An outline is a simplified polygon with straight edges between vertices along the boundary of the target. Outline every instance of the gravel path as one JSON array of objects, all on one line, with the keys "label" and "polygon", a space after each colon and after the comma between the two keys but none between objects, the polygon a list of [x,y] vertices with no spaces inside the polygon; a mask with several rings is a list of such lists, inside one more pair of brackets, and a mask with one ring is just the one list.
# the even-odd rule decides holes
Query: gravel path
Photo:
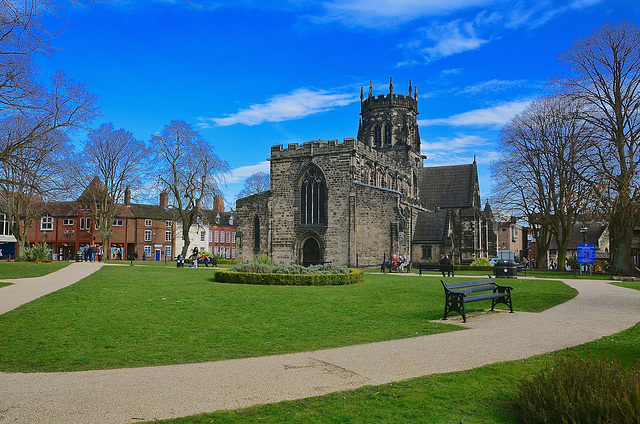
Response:
[{"label": "gravel path", "polygon": [[570,301],[541,313],[503,312],[472,315],[465,325],[458,318],[447,321],[464,326],[467,330],[435,335],[293,354],[195,364],[83,372],[16,374],[0,373],[0,423],[129,423],[144,420],[163,419],[314,396],[437,373],[466,370],[487,364],[524,358],[577,345],[619,332],[640,322],[640,291],[611,286],[604,281],[586,280],[563,280],[579,291],[579,295]]}]

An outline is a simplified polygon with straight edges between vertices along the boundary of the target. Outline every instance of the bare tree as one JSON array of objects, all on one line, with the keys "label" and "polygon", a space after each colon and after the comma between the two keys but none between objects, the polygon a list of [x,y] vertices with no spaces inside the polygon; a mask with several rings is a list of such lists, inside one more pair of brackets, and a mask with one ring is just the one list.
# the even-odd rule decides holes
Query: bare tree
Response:
[{"label": "bare tree", "polygon": [[201,215],[200,210],[201,206],[213,203],[213,197],[221,194],[220,187],[224,182],[224,174],[229,172],[228,164],[213,153],[213,145],[206,140],[189,124],[180,120],[174,120],[163,128],[159,135],[153,137],[152,144],[155,148],[158,157],[157,164],[158,181],[161,188],[168,190],[170,197],[170,208],[174,209],[182,224],[182,232],[184,243],[182,254],[186,256],[188,247],[190,243],[189,230],[193,224],[197,222]]},{"label": "bare tree", "polygon": [[574,41],[571,47],[560,55],[559,59],[566,67],[568,72],[564,75],[555,77],[554,82],[567,91],[571,97],[585,104],[581,117],[592,125],[599,133],[599,141],[587,153],[596,172],[595,178],[589,179],[594,193],[598,193],[600,203],[610,218],[610,241],[613,273],[631,274],[633,270],[631,260],[633,231],[640,218],[640,181],[639,177],[640,151],[640,30],[636,24],[623,21],[616,24],[605,23],[588,36]]},{"label": "bare tree", "polygon": [[30,124],[28,132],[22,131],[14,137],[3,138],[0,142],[0,161],[11,161],[15,152],[25,148],[46,149],[50,148],[44,142],[48,133],[66,129],[72,129],[84,127],[98,115],[97,96],[87,91],[84,85],[67,78],[63,71],[58,71],[51,79],[51,87],[47,89],[43,86],[37,84],[31,87],[33,93],[37,93],[37,98],[30,104],[30,108],[18,113],[27,118]]},{"label": "bare tree", "polygon": [[546,255],[553,234],[558,245],[558,266],[564,268],[565,256],[573,227],[591,201],[590,192],[583,179],[592,172],[584,156],[592,141],[590,125],[580,118],[581,109],[579,103],[573,102],[565,96],[554,96],[539,99],[528,106],[524,111],[509,122],[501,131],[499,150],[504,158],[494,164],[492,170],[497,186],[493,196],[494,202],[504,206],[511,206],[530,222],[538,243],[539,258],[538,265],[547,268]]},{"label": "bare tree", "polygon": [[[0,162],[0,189],[6,201],[1,207],[11,223],[11,230],[17,240],[16,247],[16,258],[20,260],[23,254],[25,242],[28,230],[38,217],[42,216],[46,209],[46,201],[54,200],[68,191],[73,181],[74,176],[70,171],[70,164],[74,163],[73,148],[65,134],[59,131],[51,131],[42,136],[41,141],[48,148],[38,149],[22,147],[14,151],[11,162]],[[21,115],[0,120],[0,137],[3,141],[8,138],[19,138],[32,132],[34,123]]]},{"label": "bare tree", "polygon": [[270,174],[263,172],[259,172],[253,174],[247,178],[244,182],[244,186],[242,190],[238,193],[238,198],[241,198],[260,193],[264,192],[270,189]]},{"label": "bare tree", "polygon": [[89,196],[87,203],[99,232],[105,250],[109,251],[109,243],[113,222],[119,211],[118,207],[123,201],[127,187],[137,187],[150,166],[148,159],[149,150],[144,142],[135,139],[132,133],[122,129],[115,130],[113,123],[104,123],[96,130],[90,132],[82,154],[82,161],[84,165],[80,172],[81,175],[96,176],[100,183],[91,184],[85,193]]}]

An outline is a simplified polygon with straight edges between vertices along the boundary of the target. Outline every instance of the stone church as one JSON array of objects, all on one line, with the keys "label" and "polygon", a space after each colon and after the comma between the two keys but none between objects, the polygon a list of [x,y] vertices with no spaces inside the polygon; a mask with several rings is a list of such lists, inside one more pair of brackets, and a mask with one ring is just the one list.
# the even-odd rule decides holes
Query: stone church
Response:
[{"label": "stone church", "polygon": [[391,80],[388,94],[374,95],[370,84],[367,96],[361,88],[361,117],[356,138],[347,138],[343,140],[316,140],[301,144],[277,145],[271,147],[270,164],[271,188],[265,192],[240,199],[236,203],[238,218],[238,259],[240,263],[250,262],[258,255],[270,255],[275,263],[292,264],[331,262],[352,267],[378,266],[393,255],[409,255],[414,263],[439,261],[444,254],[450,255],[455,263],[470,264],[476,257],[496,256],[497,236],[489,207],[481,209],[476,163],[454,167],[424,168],[420,146],[421,142],[417,120],[418,110],[417,90],[409,82],[408,93],[396,94]]}]

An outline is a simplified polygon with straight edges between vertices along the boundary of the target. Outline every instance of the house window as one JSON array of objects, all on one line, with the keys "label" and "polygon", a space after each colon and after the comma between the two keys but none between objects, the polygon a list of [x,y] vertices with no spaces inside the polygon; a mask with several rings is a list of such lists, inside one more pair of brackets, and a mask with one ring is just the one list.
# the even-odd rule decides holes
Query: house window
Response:
[{"label": "house window", "polygon": [[212,236],[213,238],[212,232],[210,229],[208,232],[209,237],[208,238],[208,242],[211,243],[212,241]]},{"label": "house window", "polygon": [[11,229],[11,224],[6,215],[2,213],[0,213],[0,235],[10,235],[12,234]]},{"label": "house window", "polygon": [[167,258],[171,258],[171,246],[165,246],[165,257]]},{"label": "house window", "polygon": [[226,232],[226,243],[230,243],[231,241],[230,232]]},{"label": "house window", "polygon": [[145,226],[152,226],[152,219],[145,219]]},{"label": "house window", "polygon": [[235,259],[236,257],[236,249],[234,246],[232,249],[232,259]]},{"label": "house window", "polygon": [[66,218],[68,219],[63,219],[63,225],[68,226],[73,225],[74,223],[74,219],[70,219]]},{"label": "house window", "polygon": [[219,246],[214,246],[213,252],[215,256],[216,255],[217,255],[219,250],[218,247]]},{"label": "house window", "polygon": [[144,235],[144,241],[151,241],[152,239],[152,231],[150,230],[145,230]]},{"label": "house window", "polygon": [[165,222],[165,226],[169,228],[172,227],[172,220],[166,220]]},{"label": "house window", "polygon": [[170,231],[166,231],[165,234],[165,241],[169,242],[172,241],[172,232]]},{"label": "house window", "polygon": [[235,244],[236,242],[236,232],[233,232],[232,235],[232,243]]},{"label": "house window", "polygon": [[325,196],[326,186],[323,178],[318,169],[312,166],[302,178],[300,190],[301,208],[301,224],[311,224],[324,223],[325,219]]},{"label": "house window", "polygon": [[47,215],[41,218],[41,230],[45,231],[49,230],[53,230],[53,217]]},{"label": "house window", "polygon": [[430,246],[422,246],[422,259],[432,259],[432,247]]},{"label": "house window", "polygon": [[219,232],[216,230],[214,233],[214,243],[219,243]]},{"label": "house window", "polygon": [[113,226],[123,226],[123,220],[121,219],[115,219],[113,222]]},{"label": "house window", "polygon": [[145,245],[144,248],[144,253],[145,257],[150,257],[151,255],[151,246]]},{"label": "house window", "polygon": [[206,238],[206,233],[205,231],[201,231],[200,236],[200,240],[201,242],[205,242]]},{"label": "house window", "polygon": [[80,229],[83,230],[90,230],[91,228],[91,218],[87,217],[88,218],[80,218]]}]

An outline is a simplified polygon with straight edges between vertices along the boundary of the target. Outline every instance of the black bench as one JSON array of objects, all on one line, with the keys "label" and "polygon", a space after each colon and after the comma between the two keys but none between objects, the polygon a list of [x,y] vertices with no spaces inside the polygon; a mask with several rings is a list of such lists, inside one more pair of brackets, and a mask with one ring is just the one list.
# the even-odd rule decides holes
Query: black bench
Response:
[{"label": "black bench", "polygon": [[448,265],[436,264],[419,264],[419,275],[422,275],[423,270],[424,271],[440,271],[449,273],[450,272],[452,276],[455,276],[454,270],[454,266],[452,264]]},{"label": "black bench", "polygon": [[512,313],[514,312],[512,306],[511,293],[512,287],[508,286],[502,286],[494,282],[492,278],[487,279],[445,283],[443,279],[441,282],[445,291],[445,308],[443,320],[446,320],[449,313],[453,312],[457,312],[461,314],[463,318],[463,322],[466,322],[465,304],[472,302],[491,299],[492,303],[491,311],[493,311],[496,304],[501,303],[507,305]]}]

